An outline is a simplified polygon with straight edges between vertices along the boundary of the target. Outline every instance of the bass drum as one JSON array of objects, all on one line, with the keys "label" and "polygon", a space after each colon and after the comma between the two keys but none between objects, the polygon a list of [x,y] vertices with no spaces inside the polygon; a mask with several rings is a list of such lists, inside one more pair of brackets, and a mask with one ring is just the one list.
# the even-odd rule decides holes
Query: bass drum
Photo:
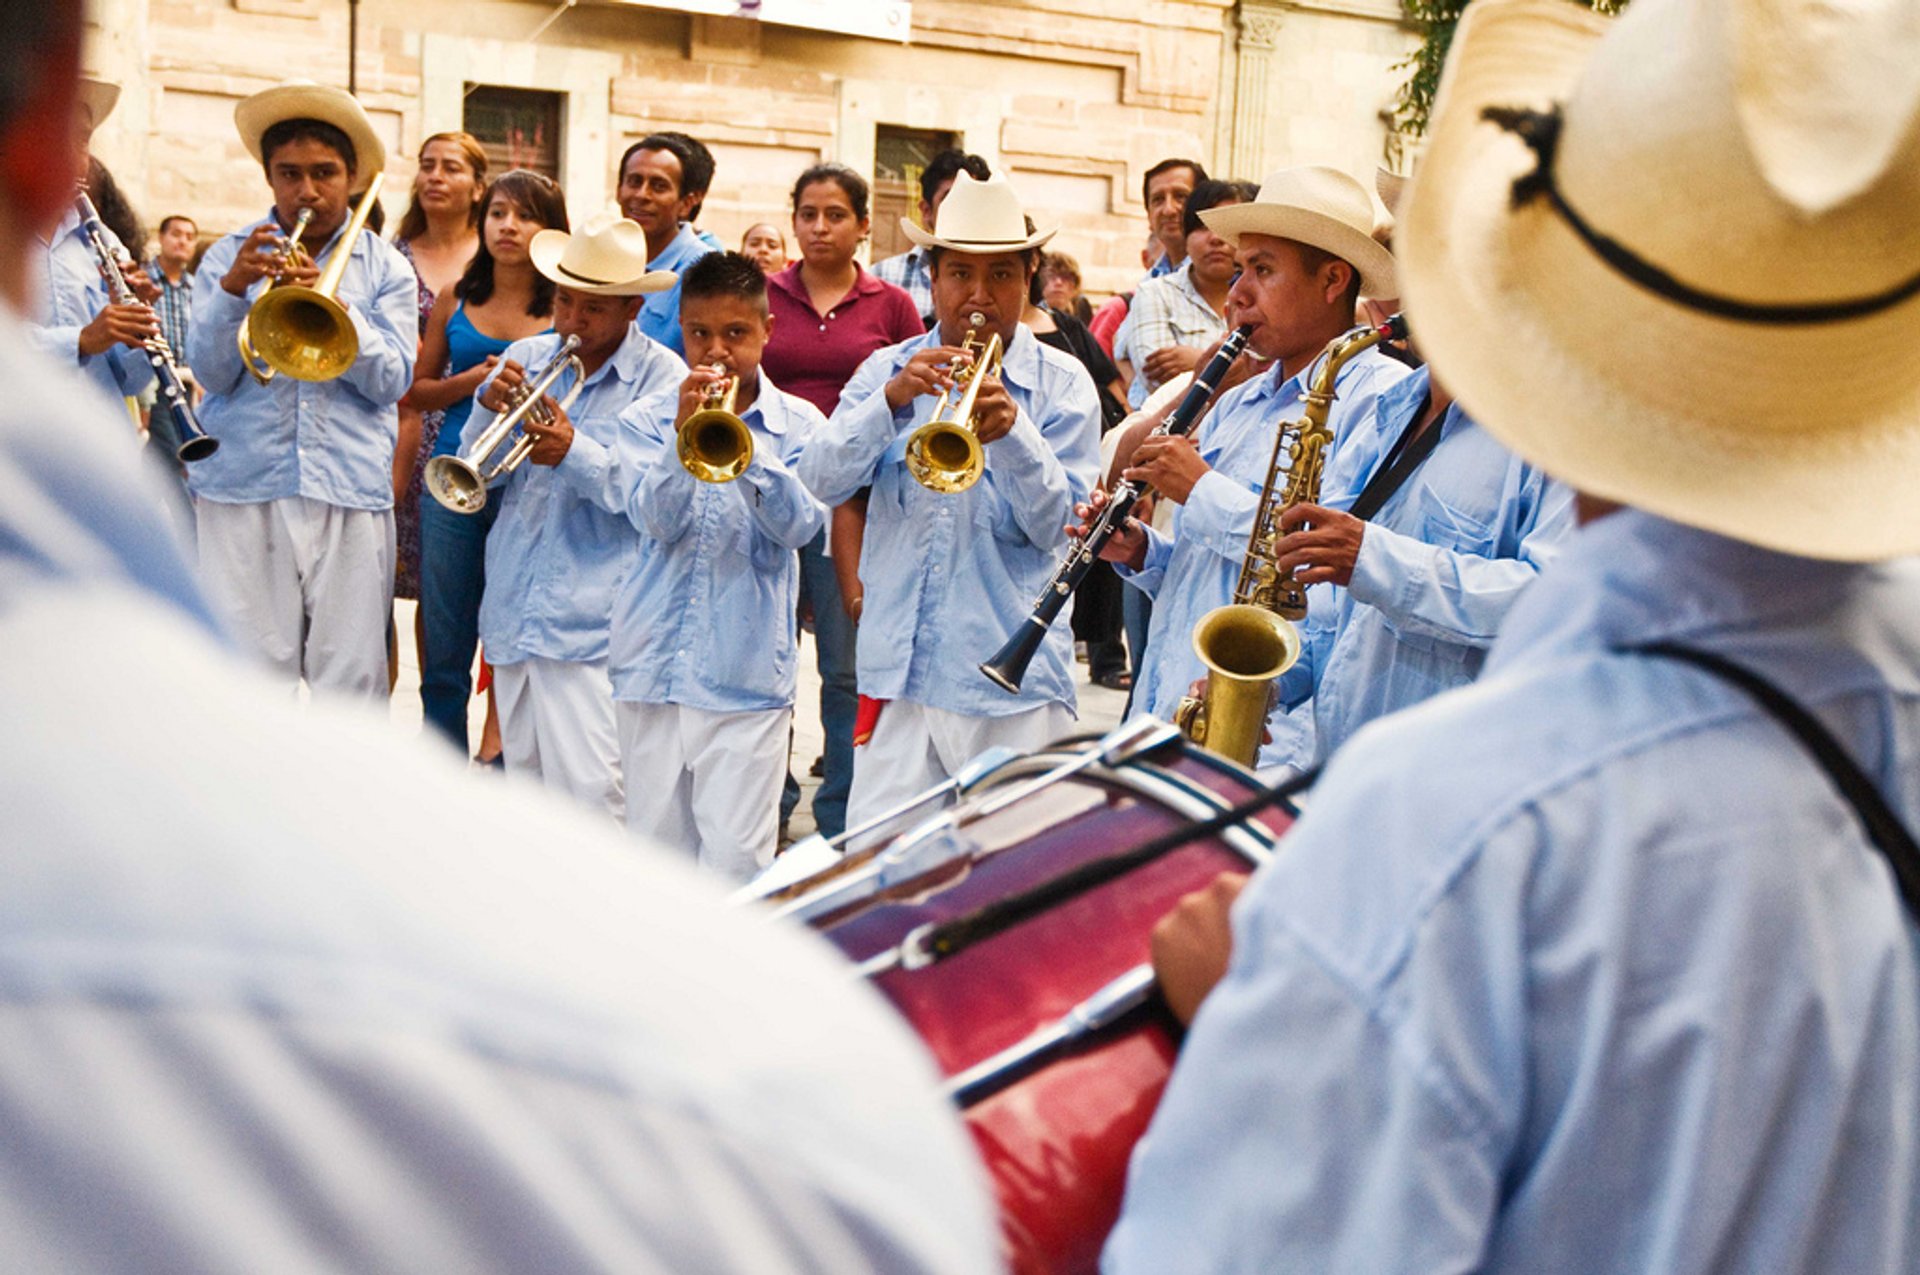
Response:
[{"label": "bass drum", "polygon": [[[1142,743],[1135,723],[1102,740],[1071,740],[997,766],[967,789],[959,804],[918,830],[921,843],[941,848],[916,862],[909,877],[863,897],[828,897],[830,884],[811,891],[825,907],[807,907],[807,888],[785,896],[856,963],[924,1038],[948,1080],[996,1189],[1008,1264],[1017,1272],[1091,1272],[1118,1214],[1130,1152],[1146,1128],[1169,1076],[1180,1030],[1153,991],[1149,954],[1150,930],[1181,898],[1227,871],[1247,872],[1266,860],[1295,813],[1283,802],[1217,835],[1189,842],[1124,875],[1071,896],[942,960],[923,960],[914,942],[932,926],[1043,885],[1084,864],[1134,849],[1246,800],[1261,790],[1248,770],[1194,747],[1171,729],[1160,727]],[[914,838],[911,831],[868,862]],[[1132,748],[1113,746],[1131,728]]]}]

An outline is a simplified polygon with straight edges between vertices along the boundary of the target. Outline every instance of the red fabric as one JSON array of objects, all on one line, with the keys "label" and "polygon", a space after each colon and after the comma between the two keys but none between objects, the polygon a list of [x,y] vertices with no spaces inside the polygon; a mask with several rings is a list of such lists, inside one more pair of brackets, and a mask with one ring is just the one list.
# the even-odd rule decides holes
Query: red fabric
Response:
[{"label": "red fabric", "polygon": [[877,699],[859,694],[853,734],[853,742],[856,747],[865,745],[870,741],[882,710],[890,701]]},{"label": "red fabric", "polygon": [[479,672],[474,689],[474,694],[483,694],[491,688],[493,678],[491,666],[482,655]]},{"label": "red fabric", "polygon": [[773,333],[762,355],[761,367],[779,388],[804,399],[829,416],[835,410],[843,387],[866,358],[878,350],[922,334],[925,328],[909,293],[860,269],[854,289],[824,316],[815,310],[800,276],[801,263],[797,262],[768,278],[768,301],[774,320]]},{"label": "red fabric", "polygon": [[1104,303],[1096,310],[1087,326],[1109,357],[1113,356],[1114,337],[1129,311],[1129,298],[1124,295],[1116,295]]}]

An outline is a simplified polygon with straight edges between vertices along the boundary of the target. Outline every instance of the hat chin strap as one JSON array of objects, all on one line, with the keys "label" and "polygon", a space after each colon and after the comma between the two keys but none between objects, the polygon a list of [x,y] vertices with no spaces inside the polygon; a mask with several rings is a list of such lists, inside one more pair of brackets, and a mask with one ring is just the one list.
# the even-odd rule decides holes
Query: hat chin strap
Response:
[{"label": "hat chin strap", "polygon": [[1558,104],[1546,113],[1522,108],[1487,107],[1480,117],[1515,135],[1535,153],[1535,168],[1513,181],[1510,202],[1515,211],[1543,197],[1592,252],[1618,273],[1661,297],[1687,308],[1740,322],[1773,325],[1810,325],[1846,321],[1878,313],[1920,295],[1920,275],[1884,292],[1859,299],[1815,303],[1771,304],[1746,301],[1694,288],[1591,226],[1571,205],[1555,182],[1553,170],[1564,120]]}]

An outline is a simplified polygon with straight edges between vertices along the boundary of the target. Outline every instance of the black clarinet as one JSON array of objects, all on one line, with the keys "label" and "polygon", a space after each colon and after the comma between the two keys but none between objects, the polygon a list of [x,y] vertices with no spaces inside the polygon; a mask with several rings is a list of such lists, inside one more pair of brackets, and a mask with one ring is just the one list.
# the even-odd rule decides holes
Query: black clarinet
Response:
[{"label": "black clarinet", "polygon": [[[141,347],[157,378],[159,396],[171,408],[181,439],[175,457],[182,462],[198,461],[212,455],[219,446],[218,440],[208,435],[199,422],[164,337],[156,337]],[[86,232],[108,283],[112,301],[116,304],[128,304],[136,300],[112,246],[112,241],[89,196],[82,191],[75,200]]]},{"label": "black clarinet", "polygon": [[[1069,547],[1068,553],[1037,600],[1030,615],[992,658],[978,667],[987,678],[1009,693],[1017,693],[1027,670],[1054,620],[1099,558],[1102,548],[1125,525],[1138,501],[1149,488],[1122,478],[1114,487],[1098,517],[1078,543]],[[1243,326],[1235,329],[1196,377],[1183,399],[1156,433],[1171,435],[1185,435],[1195,426],[1217,392],[1232,363],[1243,353],[1253,327]]]}]

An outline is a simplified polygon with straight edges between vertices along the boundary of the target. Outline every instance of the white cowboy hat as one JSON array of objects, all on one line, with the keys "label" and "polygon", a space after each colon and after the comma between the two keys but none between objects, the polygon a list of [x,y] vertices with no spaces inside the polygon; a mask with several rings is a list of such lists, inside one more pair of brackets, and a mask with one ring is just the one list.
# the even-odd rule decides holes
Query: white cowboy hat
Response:
[{"label": "white cowboy hat", "polygon": [[1390,297],[1397,296],[1393,256],[1371,237],[1374,224],[1374,202],[1364,186],[1346,173],[1329,167],[1305,166],[1280,169],[1265,178],[1254,201],[1204,210],[1198,215],[1205,226],[1238,248],[1240,234],[1253,233],[1304,243],[1330,253],[1352,266],[1361,275],[1361,292],[1367,296]]},{"label": "white cowboy hat", "polygon": [[111,115],[121,95],[121,87],[117,84],[91,77],[81,76],[78,82],[77,94],[80,105],[87,111],[93,128],[97,129]]},{"label": "white cowboy hat", "polygon": [[320,85],[304,80],[293,80],[244,98],[235,108],[235,125],[245,146],[255,159],[264,161],[261,145],[263,134],[275,124],[294,119],[314,119],[335,126],[345,133],[355,150],[355,169],[350,192],[362,192],[386,165],[386,149],[365,110],[353,96],[340,89]]},{"label": "white cowboy hat", "polygon": [[1429,143],[1401,228],[1405,298],[1423,352],[1477,420],[1519,453],[1580,490],[1738,539],[1807,556],[1866,562],[1920,551],[1920,345],[1920,37],[1911,3],[1812,8],[1779,0],[1640,0],[1611,27],[1561,0],[1475,0],[1457,32]]},{"label": "white cowboy hat", "polygon": [[1390,217],[1397,218],[1406,188],[1411,180],[1410,176],[1394,172],[1384,166],[1378,166],[1375,175],[1375,191]]},{"label": "white cowboy hat", "polygon": [[549,280],[572,290],[596,296],[634,296],[671,289],[678,277],[673,271],[647,271],[648,253],[645,233],[637,223],[612,213],[602,213],[586,223],[576,234],[557,229],[540,230],[530,241],[528,251],[535,269]]},{"label": "white cowboy hat", "polygon": [[903,216],[900,227],[909,239],[920,247],[937,247],[962,253],[985,254],[1022,251],[1044,245],[1057,232],[1054,228],[1029,234],[1021,201],[1003,175],[996,173],[981,182],[962,170],[936,214],[936,227],[930,232]]}]

